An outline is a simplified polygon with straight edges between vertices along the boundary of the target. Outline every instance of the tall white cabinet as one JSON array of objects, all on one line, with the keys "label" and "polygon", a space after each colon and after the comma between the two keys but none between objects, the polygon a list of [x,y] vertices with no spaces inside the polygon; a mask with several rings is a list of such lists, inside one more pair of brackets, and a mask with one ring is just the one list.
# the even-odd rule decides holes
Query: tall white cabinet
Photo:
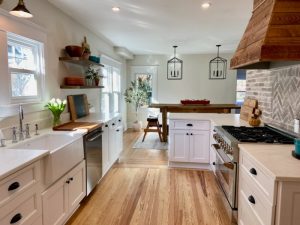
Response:
[{"label": "tall white cabinet", "polygon": [[210,121],[192,120],[169,120],[169,166],[179,166],[181,165],[187,167],[203,167],[203,165],[209,164],[209,154],[210,132]]}]

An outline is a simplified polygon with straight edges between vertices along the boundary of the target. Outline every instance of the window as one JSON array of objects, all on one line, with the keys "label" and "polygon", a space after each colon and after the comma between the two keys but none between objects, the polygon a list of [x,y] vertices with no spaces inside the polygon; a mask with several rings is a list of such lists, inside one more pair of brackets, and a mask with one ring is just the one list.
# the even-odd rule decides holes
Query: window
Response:
[{"label": "window", "polygon": [[120,112],[121,91],[121,79],[120,68],[108,65],[104,65],[106,66],[102,69],[104,78],[103,77],[103,82],[104,88],[102,89],[101,104],[101,112],[104,113]]},{"label": "window", "polygon": [[153,76],[151,74],[141,73],[137,73],[136,76],[136,80],[141,79],[139,80],[148,81],[149,87],[146,87],[148,95],[148,105],[150,105],[151,104],[153,100],[152,97],[153,97],[152,92],[152,85],[153,81],[152,80]]},{"label": "window", "polygon": [[10,98],[13,103],[27,102],[40,101],[42,97],[43,72],[43,44],[34,40],[10,33],[7,33],[8,66],[9,73],[10,79]]},{"label": "window", "polygon": [[246,95],[246,70],[237,70],[237,81],[236,98],[236,103],[242,105],[244,101],[244,99]]}]

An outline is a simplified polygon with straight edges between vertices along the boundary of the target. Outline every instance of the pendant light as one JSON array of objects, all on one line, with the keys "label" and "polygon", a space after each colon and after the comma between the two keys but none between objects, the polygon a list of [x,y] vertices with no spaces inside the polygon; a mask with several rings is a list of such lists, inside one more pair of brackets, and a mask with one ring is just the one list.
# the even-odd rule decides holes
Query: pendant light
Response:
[{"label": "pendant light", "polygon": [[18,4],[15,8],[10,11],[10,15],[11,14],[18,17],[25,18],[32,18],[33,16],[27,8],[26,8],[23,0],[19,0]]},{"label": "pendant light", "polygon": [[176,57],[176,48],[179,46],[173,46],[174,50],[174,57],[172,59],[168,60],[167,67],[167,79],[170,80],[181,80],[182,78],[183,61],[180,59]]},{"label": "pendant light", "polygon": [[219,48],[222,46],[220,45],[216,45],[218,49],[217,56],[218,57],[216,57],[210,61],[209,70],[209,79],[226,79],[227,65],[227,60],[219,56]]}]

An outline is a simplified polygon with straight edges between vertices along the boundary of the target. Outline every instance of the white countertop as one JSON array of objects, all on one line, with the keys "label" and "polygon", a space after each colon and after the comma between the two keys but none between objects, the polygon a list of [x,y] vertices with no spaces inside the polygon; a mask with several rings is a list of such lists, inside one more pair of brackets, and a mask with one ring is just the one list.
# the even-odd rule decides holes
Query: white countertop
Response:
[{"label": "white countertop", "polygon": [[245,152],[251,157],[262,167],[276,180],[281,181],[300,181],[300,160],[294,158],[291,154],[292,150],[294,150],[294,145],[267,144],[239,144],[240,150]]},{"label": "white countertop", "polygon": [[169,119],[186,120],[208,120],[212,122],[214,127],[215,126],[227,125],[238,126],[249,126],[248,122],[244,121],[245,120],[240,120],[240,115],[238,114],[229,114],[209,113],[170,113],[168,117]]},{"label": "white countertop", "polygon": [[1,149],[0,152],[0,179],[2,179],[17,171],[30,164],[40,159],[49,154],[49,150],[29,150],[5,149]]},{"label": "white countertop", "polygon": [[[14,146],[17,146],[18,144],[25,143],[34,139],[40,137],[45,134],[56,133],[68,133],[72,132],[75,135],[83,136],[88,131],[85,129],[79,129],[75,131],[53,131],[52,128],[50,128],[39,130],[39,135],[30,134],[32,137],[21,142],[12,144],[10,139],[6,141],[6,147],[0,148],[0,180],[7,176],[28,165],[35,161],[39,160],[49,154],[50,154],[50,150],[30,150],[14,149]],[[105,123],[121,115],[118,113],[105,114],[99,113],[91,113],[86,117],[78,119],[77,121],[86,122]]]},{"label": "white countertop", "polygon": [[[300,181],[300,161],[291,156],[291,151],[294,150],[294,145],[267,144],[246,143],[248,144],[239,144],[240,150],[244,151],[264,168],[275,180],[282,181]],[[236,126],[250,126],[246,121],[240,120],[239,114],[227,114],[205,113],[170,113],[169,119],[186,120],[207,120],[211,121],[213,126],[229,125]]]},{"label": "white countertop", "polygon": [[120,113],[111,113],[107,114],[99,113],[90,113],[90,114],[86,116],[76,120],[78,122],[90,122],[101,123],[105,123],[111,120],[112,119],[120,116]]},{"label": "white countertop", "polygon": [[[70,131],[58,131],[53,131],[52,128],[44,129],[39,131],[39,135],[32,134],[32,137],[23,141],[16,143],[11,143],[11,140],[8,140],[5,147],[0,148],[0,180],[19,170],[32,163],[33,162],[38,160],[50,154],[50,150],[38,150],[18,149],[14,149],[14,147],[20,144],[24,144],[37,138],[41,137],[46,134],[55,133],[70,133]],[[87,132],[84,128],[80,130],[72,131],[71,132],[79,138]]]}]

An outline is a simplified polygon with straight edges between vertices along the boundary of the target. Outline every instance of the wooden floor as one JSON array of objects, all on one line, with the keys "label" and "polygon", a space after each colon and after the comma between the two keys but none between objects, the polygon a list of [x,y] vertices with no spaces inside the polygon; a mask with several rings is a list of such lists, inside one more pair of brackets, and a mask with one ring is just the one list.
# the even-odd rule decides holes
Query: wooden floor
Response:
[{"label": "wooden floor", "polygon": [[179,169],[168,169],[167,164],[167,157],[166,150],[134,150],[131,147],[140,134],[128,131],[124,135],[124,152],[121,158],[121,162],[115,165],[104,178],[93,193],[88,198],[84,200],[81,206],[70,220],[67,225],[154,225],[229,225],[230,221],[222,202],[222,195],[216,182],[213,173],[209,171],[203,171]]}]

